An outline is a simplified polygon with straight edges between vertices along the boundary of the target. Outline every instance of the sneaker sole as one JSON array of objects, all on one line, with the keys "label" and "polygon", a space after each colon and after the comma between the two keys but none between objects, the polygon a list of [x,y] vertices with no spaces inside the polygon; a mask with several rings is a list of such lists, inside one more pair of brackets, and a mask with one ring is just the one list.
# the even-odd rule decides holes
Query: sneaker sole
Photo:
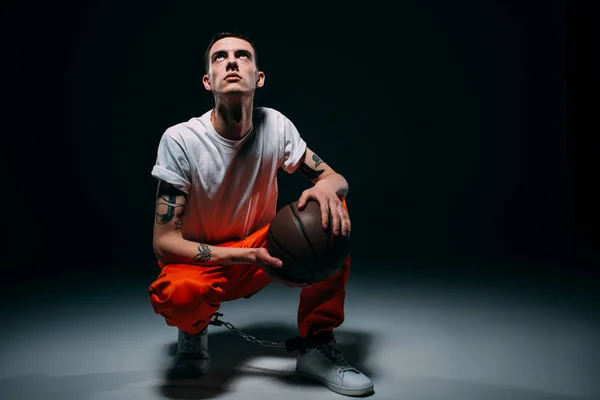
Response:
[{"label": "sneaker sole", "polygon": [[177,372],[170,371],[170,374],[174,374],[171,376],[167,376],[164,381],[170,383],[175,382],[183,384],[192,383],[202,379],[208,375],[211,371],[211,364],[209,364],[208,369],[203,373],[191,376],[187,375],[177,376]]},{"label": "sneaker sole", "polygon": [[342,395],[351,396],[360,396],[368,394],[373,392],[374,384],[361,388],[346,388],[338,386],[324,379],[306,372],[301,371],[297,370],[296,373],[299,376],[310,380],[318,382],[326,386],[330,390],[334,392]]}]

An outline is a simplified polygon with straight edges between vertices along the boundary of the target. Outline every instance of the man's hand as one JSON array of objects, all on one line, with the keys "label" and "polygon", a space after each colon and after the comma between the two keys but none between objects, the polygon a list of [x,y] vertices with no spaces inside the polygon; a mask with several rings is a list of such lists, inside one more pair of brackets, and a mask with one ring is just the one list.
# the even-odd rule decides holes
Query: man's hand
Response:
[{"label": "man's hand", "polygon": [[283,264],[281,260],[270,255],[270,254],[266,248],[255,248],[253,250],[254,258],[253,262],[260,267],[281,268]]},{"label": "man's hand", "polygon": [[351,228],[350,217],[338,195],[335,192],[319,182],[314,186],[304,191],[298,201],[298,207],[300,211],[305,207],[307,202],[312,199],[317,201],[320,205],[322,217],[322,225],[324,229],[328,228],[329,217],[331,216],[332,227],[334,235],[337,236],[341,233],[344,237],[350,232]]},{"label": "man's hand", "polygon": [[295,282],[286,280],[278,277],[277,270],[278,269],[282,268],[282,261],[276,258],[271,256],[266,248],[256,248],[255,253],[256,265],[260,268],[273,280],[281,283],[289,287],[307,287],[311,284],[300,282]]}]

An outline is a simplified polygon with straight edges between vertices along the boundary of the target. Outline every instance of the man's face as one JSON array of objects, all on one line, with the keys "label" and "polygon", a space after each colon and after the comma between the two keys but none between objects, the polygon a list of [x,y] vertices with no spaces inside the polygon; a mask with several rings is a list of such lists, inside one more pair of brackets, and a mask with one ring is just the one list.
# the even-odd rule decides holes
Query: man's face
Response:
[{"label": "man's face", "polygon": [[254,52],[251,44],[241,39],[233,37],[226,37],[215,42],[210,51],[209,66],[209,71],[203,78],[203,82],[206,89],[216,94],[246,94],[251,93],[258,87],[262,87],[264,80],[264,73],[257,70],[254,58]]}]

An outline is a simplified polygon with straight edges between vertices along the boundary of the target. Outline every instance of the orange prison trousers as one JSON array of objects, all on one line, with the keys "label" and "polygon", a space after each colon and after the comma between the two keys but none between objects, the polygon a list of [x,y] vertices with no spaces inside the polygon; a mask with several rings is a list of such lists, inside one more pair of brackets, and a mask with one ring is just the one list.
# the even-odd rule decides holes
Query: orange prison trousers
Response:
[{"label": "orange prison trousers", "polygon": [[[176,327],[191,334],[197,334],[203,330],[220,307],[220,303],[250,297],[273,281],[257,265],[245,264],[203,266],[184,264],[171,264],[161,265],[161,272],[149,288],[150,301],[156,314],[163,316],[167,325]],[[344,322],[345,287],[350,273],[350,256],[348,256],[342,268],[327,280],[313,283],[310,287],[302,287],[297,317],[299,336],[303,338],[314,336],[322,331],[331,331]],[[225,247],[250,248],[265,247],[269,224],[242,240],[220,244]],[[345,197],[340,197],[344,206],[348,210]]]}]

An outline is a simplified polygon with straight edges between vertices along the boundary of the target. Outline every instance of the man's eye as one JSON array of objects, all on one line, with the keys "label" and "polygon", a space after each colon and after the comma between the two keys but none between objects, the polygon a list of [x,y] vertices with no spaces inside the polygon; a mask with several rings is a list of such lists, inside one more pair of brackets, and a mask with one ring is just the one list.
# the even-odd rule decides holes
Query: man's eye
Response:
[{"label": "man's eye", "polygon": [[223,58],[225,58],[221,55],[217,56],[215,56],[215,61],[220,59]]}]

